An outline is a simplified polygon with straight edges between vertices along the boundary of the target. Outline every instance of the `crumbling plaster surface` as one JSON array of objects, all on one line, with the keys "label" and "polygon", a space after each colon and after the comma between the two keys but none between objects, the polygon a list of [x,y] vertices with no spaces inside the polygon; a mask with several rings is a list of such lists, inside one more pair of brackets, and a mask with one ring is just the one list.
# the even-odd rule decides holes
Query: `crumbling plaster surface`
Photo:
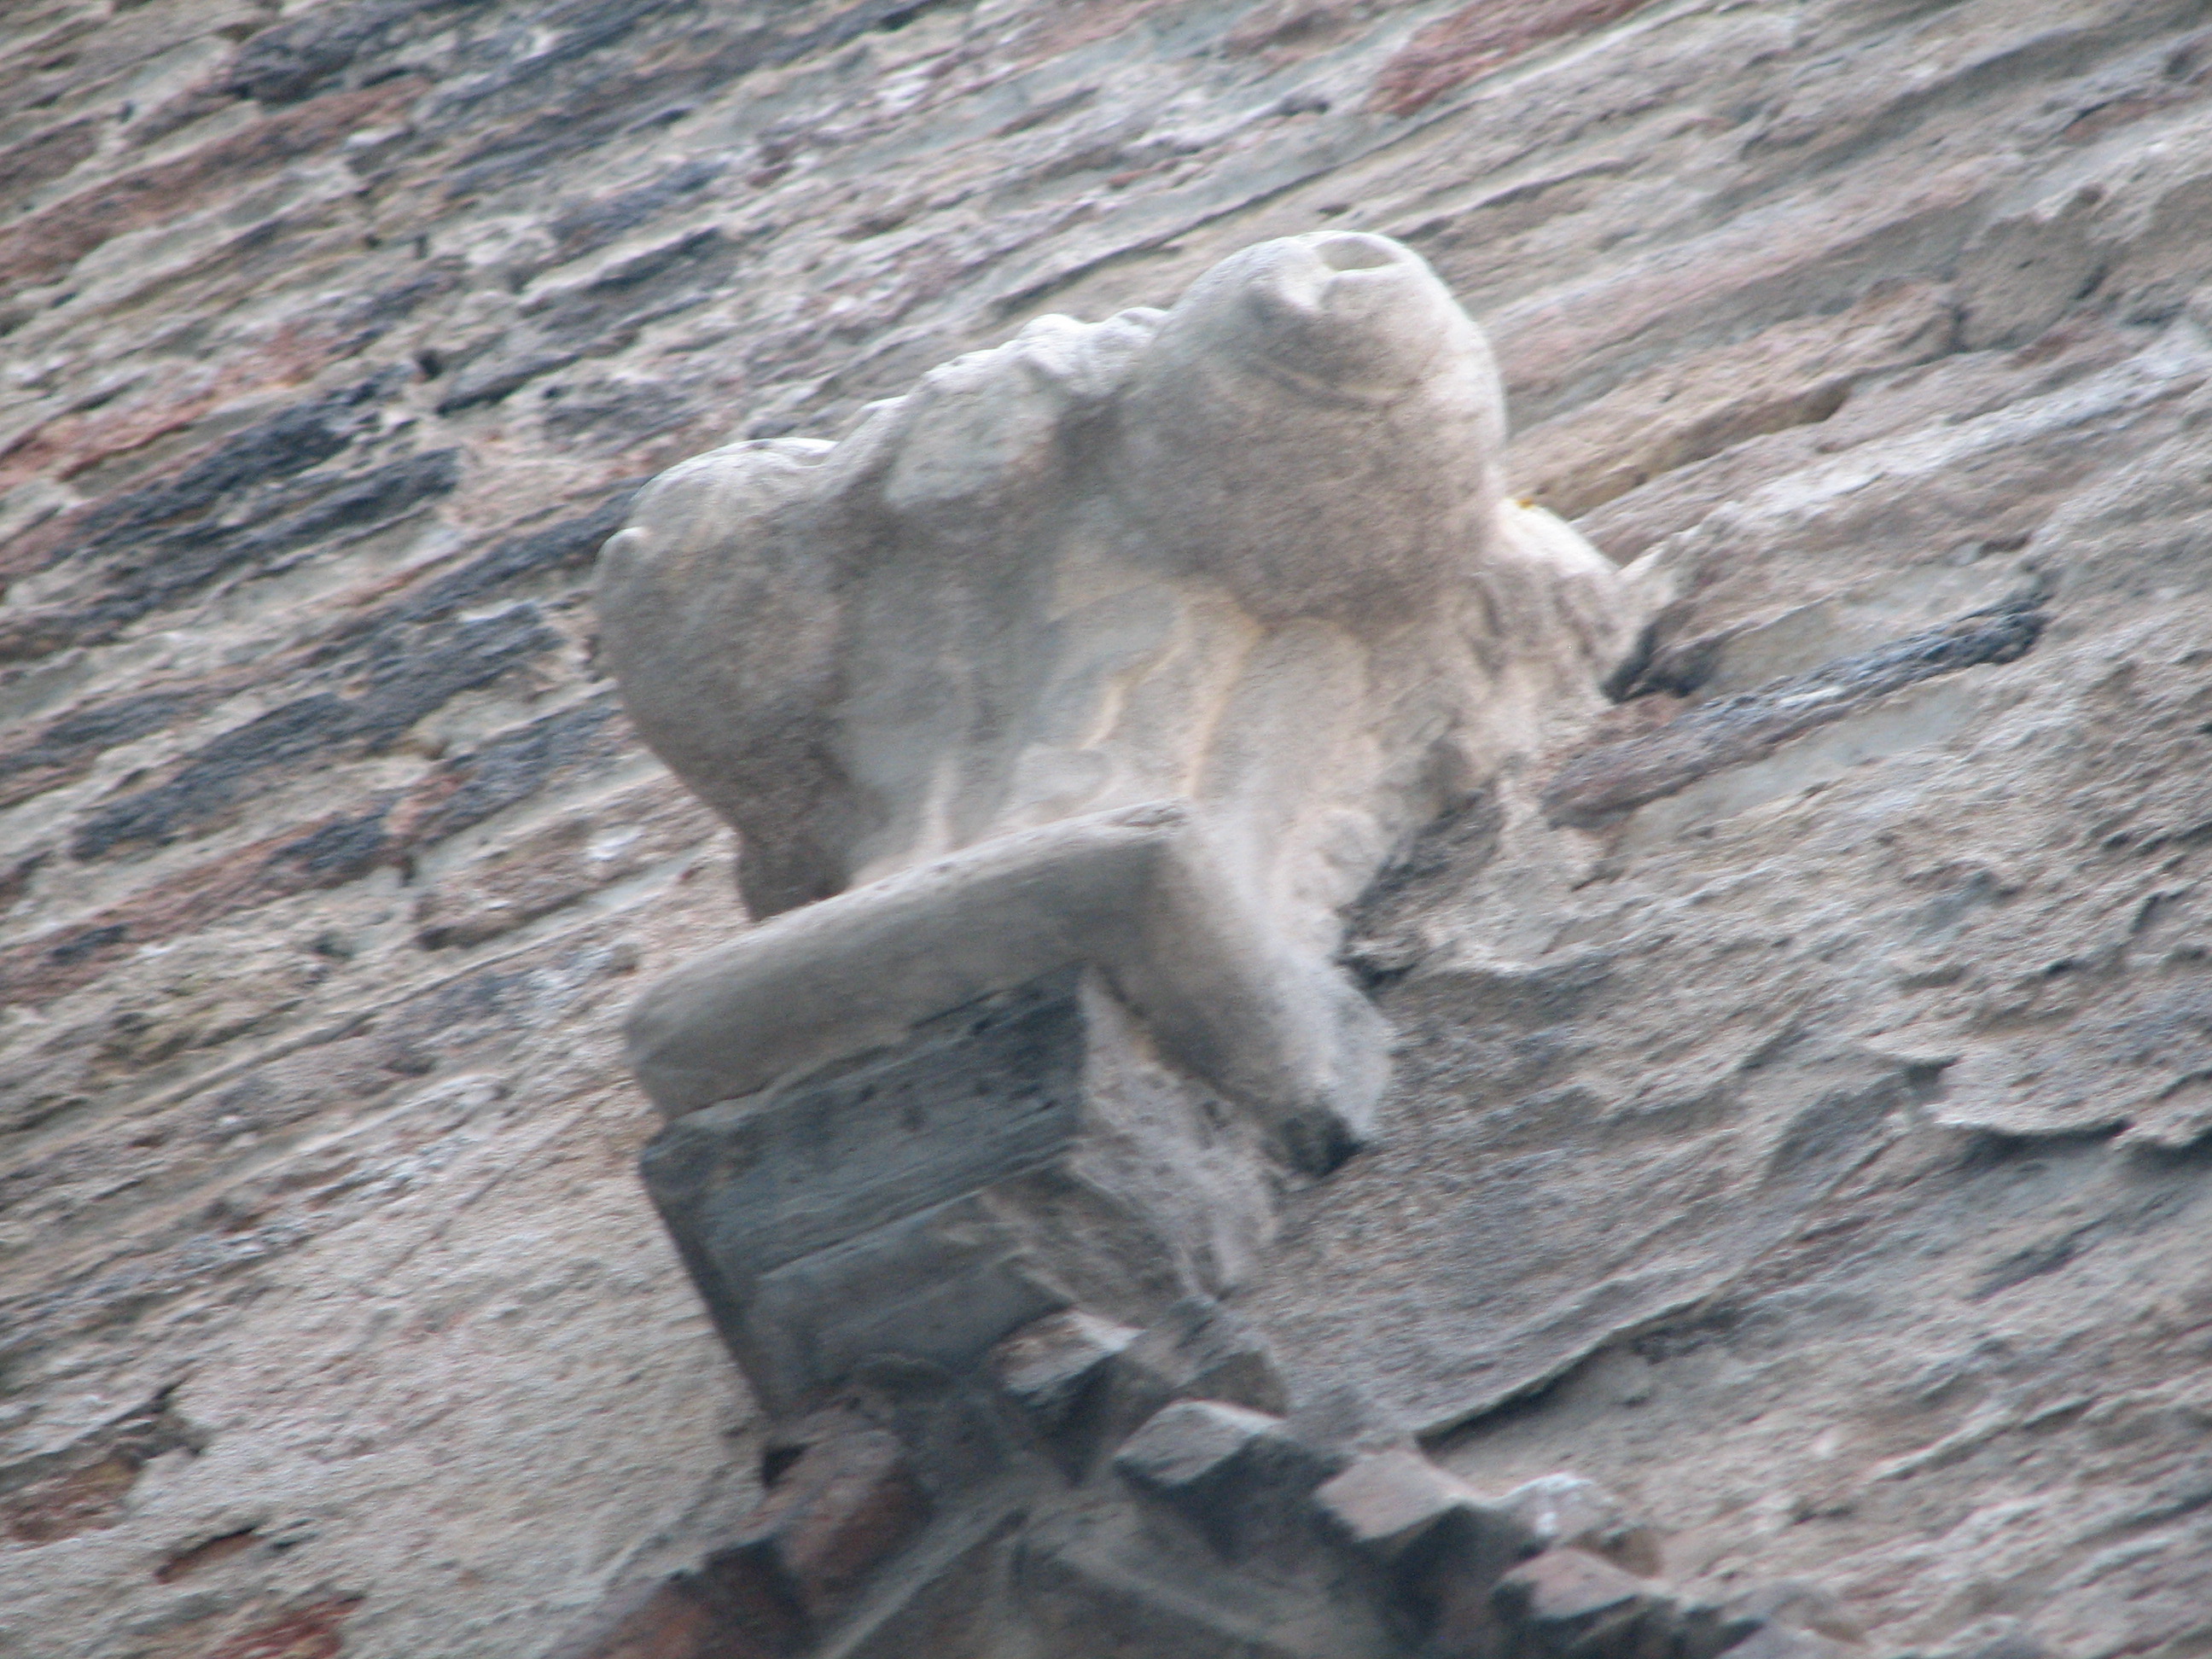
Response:
[{"label": "crumbling plaster surface", "polygon": [[582,572],[644,476],[732,436],[839,436],[860,405],[1049,310],[1087,319],[1170,299],[1235,247],[1328,226],[1389,233],[1419,250],[1492,334],[1517,430],[1512,476],[1621,561],[1674,539],[1700,573],[1605,742],[2023,594],[2051,617],[2033,651],[1914,684],[1588,828],[1472,813],[1364,908],[1358,954],[1406,1042],[1380,1147],[1302,1200],[1254,1314],[1301,1363],[1387,1394],[1480,1486],[1571,1467],[1623,1490],[1669,1530],[1675,1569],[1820,1577],[1894,1646],[2014,1615],[2069,1656],[2204,1652],[2212,1310],[2204,1237],[2206,595],[2212,19],[2198,3],[1231,4],[452,4],[343,0],[298,8],[15,6],[0,55],[1,487],[0,891],[6,894],[0,1652],[52,1655],[544,1653],[615,1581],[684,1565],[750,1501],[749,1407],[658,1231],[631,1167],[649,1115],[621,1073],[614,1025],[636,984],[737,926],[727,840],[639,750],[592,665]]}]

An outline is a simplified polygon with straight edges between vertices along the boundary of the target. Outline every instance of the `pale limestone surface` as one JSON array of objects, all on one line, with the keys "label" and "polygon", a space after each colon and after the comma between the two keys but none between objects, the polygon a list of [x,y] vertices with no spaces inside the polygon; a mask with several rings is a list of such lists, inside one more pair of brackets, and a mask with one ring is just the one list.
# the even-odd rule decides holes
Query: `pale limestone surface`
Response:
[{"label": "pale limestone surface", "polygon": [[1130,310],[1097,325],[1043,316],[1005,345],[944,365],[836,441],[746,441],[680,465],[650,484],[600,557],[602,648],[645,738],[742,834],[738,881],[765,926],[647,992],[631,1028],[640,1078],[672,1114],[736,1097],[1075,958],[1099,963],[1176,1060],[1279,1123],[1300,1164],[1325,1169],[1364,1139],[1386,1072],[1383,1028],[1334,967],[1345,908],[1426,827],[1587,720],[1659,596],[1651,561],[1623,573],[1555,517],[1504,496],[1504,397],[1486,340],[1418,254],[1386,237],[1325,230],[1252,246],[1215,265],[1170,311]]}]

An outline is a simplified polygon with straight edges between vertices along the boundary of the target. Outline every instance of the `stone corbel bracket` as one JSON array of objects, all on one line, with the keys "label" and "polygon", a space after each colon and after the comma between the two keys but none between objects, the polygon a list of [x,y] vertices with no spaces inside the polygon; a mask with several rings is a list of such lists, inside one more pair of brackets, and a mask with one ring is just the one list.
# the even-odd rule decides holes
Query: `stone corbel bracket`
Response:
[{"label": "stone corbel bracket", "polygon": [[1656,597],[1649,573],[1620,572],[1556,520],[1502,496],[1503,393],[1483,336],[1418,256],[1383,237],[1329,233],[1258,245],[1222,263],[1170,311],[1134,310],[1094,326],[1048,317],[867,412],[842,441],[744,442],[683,464],[649,485],[601,558],[603,650],[646,740],[743,836],[738,882],[761,924],[651,987],[629,1026],[635,1070],[672,1125],[646,1155],[647,1180],[730,1346],[772,1410],[792,1410],[878,1352],[966,1369],[1010,1329],[1061,1307],[1146,1324],[1177,1297],[1233,1291],[1267,1248],[1278,1185],[1325,1175],[1373,1135],[1390,1033],[1338,963],[1346,908],[1419,834],[1590,713]]}]

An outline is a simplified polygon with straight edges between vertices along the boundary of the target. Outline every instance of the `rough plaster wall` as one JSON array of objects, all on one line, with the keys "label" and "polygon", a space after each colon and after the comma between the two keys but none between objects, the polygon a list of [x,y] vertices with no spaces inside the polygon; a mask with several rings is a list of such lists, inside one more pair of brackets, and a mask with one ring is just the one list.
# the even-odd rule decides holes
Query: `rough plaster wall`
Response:
[{"label": "rough plaster wall", "polygon": [[[0,17],[0,842],[6,1097],[0,1108],[0,1652],[27,1655],[538,1654],[615,1580],[684,1565],[745,1505],[750,1409],[647,1211],[630,1166],[647,1115],[617,1068],[611,1021],[637,981],[736,927],[726,841],[637,749],[592,667],[580,579],[635,480],[732,434],[835,434],[859,405],[1038,313],[1162,302],[1238,245],[1331,223],[1407,239],[1492,327],[1513,396],[1521,478],[1619,557],[1684,536],[1705,574],[1662,641],[1735,690],[1848,653],[2039,579],[2055,620],[2033,654],[1923,685],[1588,833],[1473,821],[1371,908],[1367,951],[1407,1045],[1387,1146],[1307,1198],[1260,1314],[1310,1366],[1362,1376],[1486,1486],[1569,1466],[1626,1489],[1673,1531],[1676,1570],[1820,1576],[1897,1644],[2014,1613],[2071,1655],[2212,1652],[2212,1283],[2205,1256],[2207,621],[2212,12],[2201,0],[1420,4],[1182,0],[743,5],[673,0],[23,3]],[[1688,674],[1620,714],[1621,738],[1675,713]],[[1707,651],[1705,636],[1832,593],[1832,605]]]}]

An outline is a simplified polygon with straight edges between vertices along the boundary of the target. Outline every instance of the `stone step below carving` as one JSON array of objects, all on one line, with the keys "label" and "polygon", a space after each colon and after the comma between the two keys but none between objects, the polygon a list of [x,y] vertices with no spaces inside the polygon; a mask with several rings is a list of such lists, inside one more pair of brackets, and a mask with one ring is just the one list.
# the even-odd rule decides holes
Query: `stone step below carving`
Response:
[{"label": "stone step below carving", "polygon": [[1233,1571],[1202,1547],[1194,1553],[1173,1534],[1162,1538],[1146,1528],[1142,1516],[1112,1511],[1103,1514],[1061,1516],[1034,1526],[1024,1539],[1013,1570],[1015,1600],[1044,1653],[1060,1659],[1118,1659],[1118,1656],[1174,1656],[1176,1659],[1382,1659],[1406,1652],[1373,1604],[1360,1594],[1325,1577]]},{"label": "stone step below carving", "polygon": [[[763,1449],[764,1498],[751,1520],[699,1569],[617,1605],[559,1659],[1875,1659],[1832,1595],[1801,1581],[1705,1589],[1663,1579],[1659,1536],[1614,1493],[1564,1472],[1488,1496],[1443,1469],[1356,1400],[1301,1391],[1241,1319],[1220,1305],[1189,1298],[1141,1333],[1076,1310],[1049,1316],[1000,1343],[982,1375],[873,1364],[825,1407],[783,1425]],[[1287,1416],[1248,1402],[1299,1394]],[[1973,1659],[2039,1659],[2024,1648]],[[1244,1394],[1243,1404],[1206,1392],[1218,1384]]]},{"label": "stone step below carving", "polygon": [[963,1375],[1010,1331],[1072,1306],[1141,1327],[1184,1296],[1219,1294],[1243,1280],[1273,1229],[1275,1174],[1250,1127],[1201,1085],[1163,1064],[1094,973],[1070,969],[925,1021],[907,1041],[793,1083],[683,1116],[645,1150],[644,1178],[727,1344],[769,1408],[786,1413],[876,1358],[917,1361]]}]

